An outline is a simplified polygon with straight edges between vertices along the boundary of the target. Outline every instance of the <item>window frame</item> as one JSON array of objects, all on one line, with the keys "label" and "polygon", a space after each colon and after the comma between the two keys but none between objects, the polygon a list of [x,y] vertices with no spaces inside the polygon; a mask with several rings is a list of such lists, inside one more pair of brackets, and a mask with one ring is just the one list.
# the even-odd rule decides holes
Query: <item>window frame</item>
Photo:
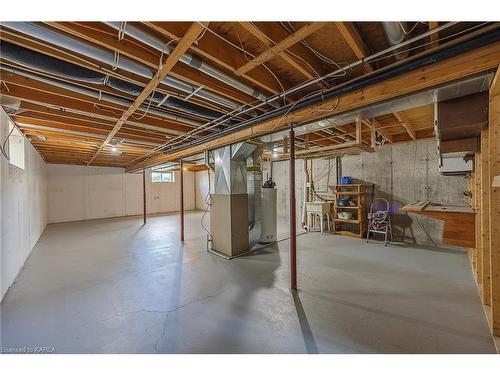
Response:
[{"label": "window frame", "polygon": [[[175,183],[175,175],[173,171],[152,171],[151,174],[151,182],[154,183]],[[155,180],[155,175],[160,175],[160,180]],[[165,176],[167,175],[172,176],[168,179],[164,179],[164,175]]]}]

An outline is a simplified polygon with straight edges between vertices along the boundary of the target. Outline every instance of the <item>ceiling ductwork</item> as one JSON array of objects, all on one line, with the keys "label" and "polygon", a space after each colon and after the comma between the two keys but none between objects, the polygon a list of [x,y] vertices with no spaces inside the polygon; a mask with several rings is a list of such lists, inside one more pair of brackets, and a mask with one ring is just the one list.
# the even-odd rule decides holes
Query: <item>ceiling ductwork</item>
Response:
[{"label": "ceiling ductwork", "polygon": [[[387,38],[391,46],[397,45],[403,42],[406,38],[406,34],[404,28],[404,22],[382,22],[382,25]],[[393,52],[397,60],[401,60],[408,57],[408,52],[398,52],[397,50]]]},{"label": "ceiling ductwork", "polygon": [[[103,84],[113,89],[131,96],[138,96],[144,88],[113,77],[107,77],[100,73],[66,62],[57,59],[5,41],[0,41],[0,47],[2,51],[2,58],[9,61],[34,70],[52,75],[85,83],[96,84]],[[171,108],[208,119],[215,119],[223,115],[221,112],[214,111],[186,101],[160,93],[155,93],[152,100],[156,107],[163,106],[167,108]],[[11,73],[23,74],[20,70],[10,69]],[[37,75],[31,77],[37,79]],[[95,94],[99,94],[96,90]]]},{"label": "ceiling ductwork", "polygon": [[[29,36],[88,57],[115,68],[119,68],[146,78],[151,79],[154,74],[150,69],[132,60],[122,56],[117,58],[115,53],[108,51],[81,41],[72,37],[66,36],[47,27],[28,22],[1,22],[0,25]],[[167,76],[161,82],[166,85],[183,92],[189,95],[193,95],[221,106],[235,110],[241,106],[236,102],[213,93],[205,89],[197,87],[173,77]]]},{"label": "ceiling ductwork", "polygon": [[[237,89],[242,92],[255,98],[261,101],[266,101],[268,98],[257,90],[250,87],[235,79],[223,72],[209,65],[199,57],[186,53],[180,57],[179,61],[210,76],[219,81]],[[171,53],[173,49],[162,41],[153,36],[150,35],[131,25],[127,24],[121,29],[121,22],[106,22],[104,23],[116,30],[120,30],[125,34],[167,55]]]},{"label": "ceiling ductwork", "polygon": [[[128,107],[132,104],[131,100],[115,96],[86,88],[81,87],[77,85],[64,82],[32,73],[7,67],[3,65],[0,65],[0,71],[21,76],[42,82],[67,90],[108,102],[123,106]],[[201,125],[201,123],[190,119],[180,117],[157,109],[151,108],[147,109],[147,105],[142,104],[140,108],[144,111],[147,111],[152,114],[167,119],[180,122],[184,124],[194,126],[192,127],[197,127]]]}]

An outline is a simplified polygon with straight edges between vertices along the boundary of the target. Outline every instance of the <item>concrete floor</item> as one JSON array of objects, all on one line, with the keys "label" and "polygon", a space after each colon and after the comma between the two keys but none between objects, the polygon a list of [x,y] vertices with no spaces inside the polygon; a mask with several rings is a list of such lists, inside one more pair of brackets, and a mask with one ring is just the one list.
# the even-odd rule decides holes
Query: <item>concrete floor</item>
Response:
[{"label": "concrete floor", "polygon": [[[298,236],[299,294],[289,292],[289,241],[256,252],[249,256],[227,261],[205,251],[205,235],[199,224],[201,212],[187,213],[186,241],[183,247],[179,241],[177,215],[151,217],[146,227],[142,227],[142,218],[134,217],[49,225],[1,306],[1,346],[6,347],[29,346],[53,346],[58,353],[494,353],[495,349],[465,253],[401,247],[386,247],[376,242],[368,244],[359,239],[314,233]],[[281,237],[287,229],[281,225]]]}]

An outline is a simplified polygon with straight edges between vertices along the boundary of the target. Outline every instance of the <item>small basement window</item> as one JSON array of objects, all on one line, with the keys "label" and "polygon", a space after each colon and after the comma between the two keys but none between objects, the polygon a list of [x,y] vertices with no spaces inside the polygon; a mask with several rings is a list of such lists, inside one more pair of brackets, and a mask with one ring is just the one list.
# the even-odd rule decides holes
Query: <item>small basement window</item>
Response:
[{"label": "small basement window", "polygon": [[157,183],[173,183],[174,181],[174,173],[165,171],[163,172],[152,172],[152,182]]},{"label": "small basement window", "polygon": [[18,129],[9,121],[9,131],[10,135],[8,140],[9,146],[9,163],[19,168],[24,169],[25,167],[25,149],[24,144],[25,140],[24,137]]}]

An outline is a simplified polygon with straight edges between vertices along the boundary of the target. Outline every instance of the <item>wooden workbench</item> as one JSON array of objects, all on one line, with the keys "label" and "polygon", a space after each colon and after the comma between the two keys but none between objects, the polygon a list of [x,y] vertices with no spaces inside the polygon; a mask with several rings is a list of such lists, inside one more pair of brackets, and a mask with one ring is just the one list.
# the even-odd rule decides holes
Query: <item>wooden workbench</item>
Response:
[{"label": "wooden workbench", "polygon": [[475,213],[472,207],[466,206],[440,205],[427,201],[422,202],[414,202],[399,209],[404,212],[408,212],[437,219],[445,222],[442,243],[448,245],[452,245],[467,248],[475,248]]}]

